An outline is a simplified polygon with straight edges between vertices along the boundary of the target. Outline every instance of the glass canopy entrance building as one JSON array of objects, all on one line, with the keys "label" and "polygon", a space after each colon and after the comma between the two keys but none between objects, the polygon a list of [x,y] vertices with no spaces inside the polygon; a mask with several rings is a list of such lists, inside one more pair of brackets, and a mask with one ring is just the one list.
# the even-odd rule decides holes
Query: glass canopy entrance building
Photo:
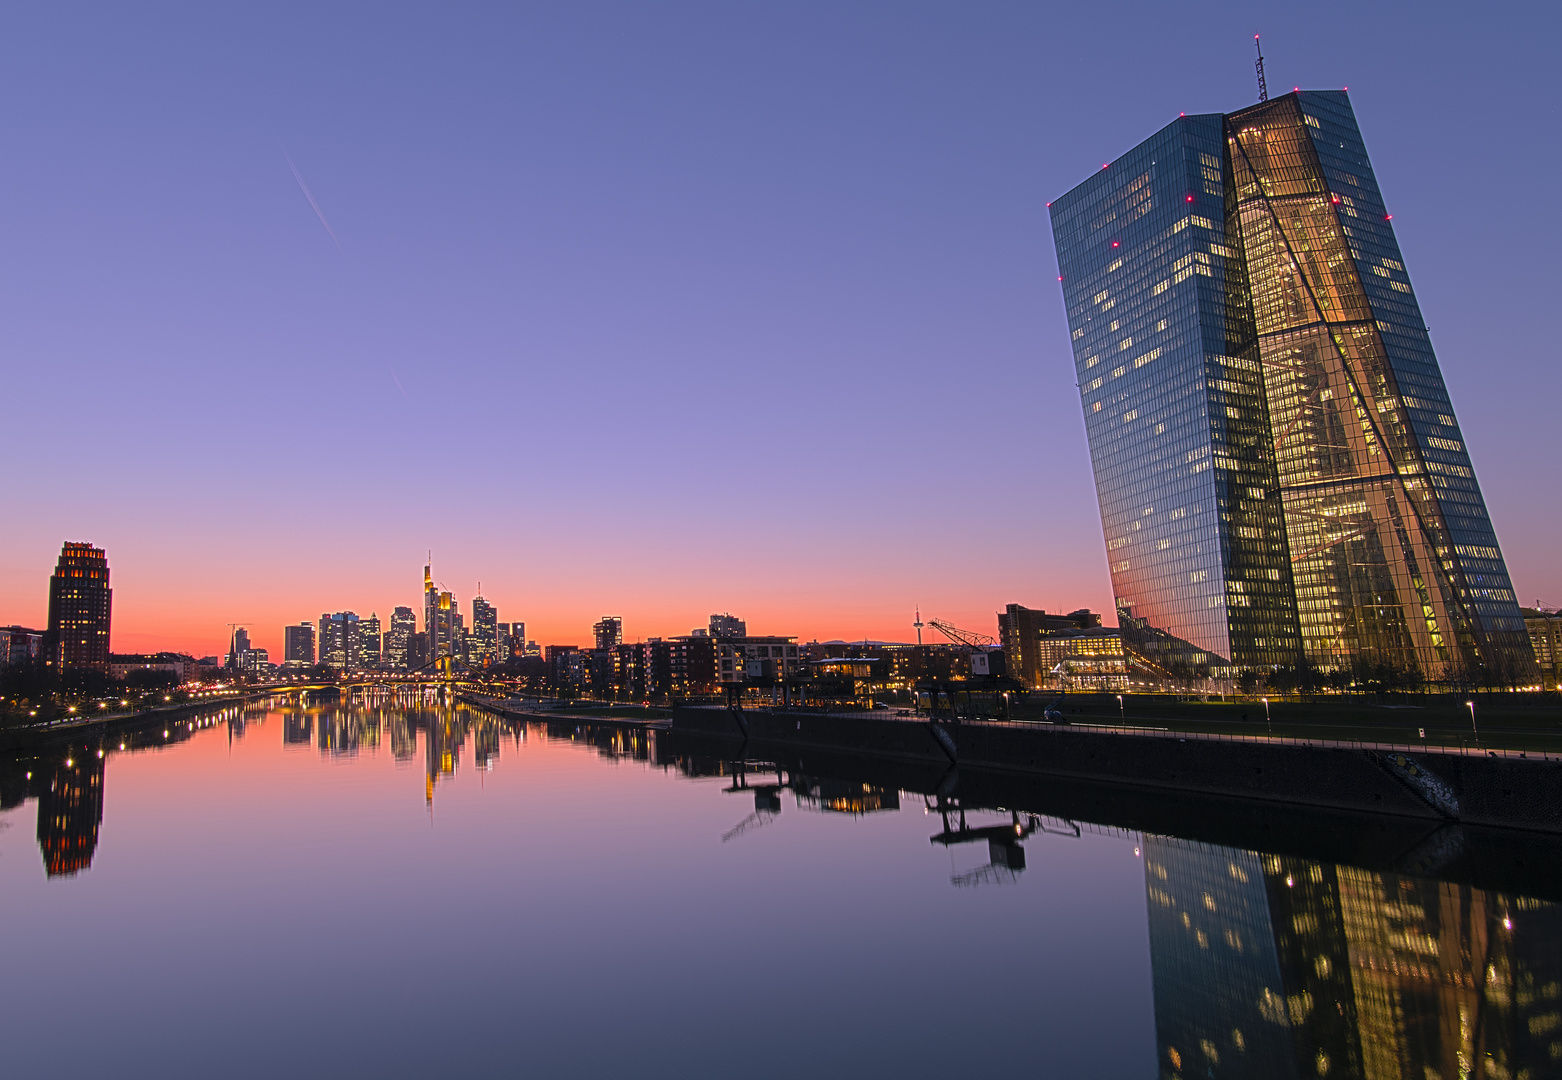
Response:
[{"label": "glass canopy entrance building", "polygon": [[1051,216],[1115,594],[1125,640],[1173,674],[1218,674],[1306,662],[1325,671],[1367,661],[1435,679],[1461,673],[1526,681],[1535,664],[1509,577],[1348,99],[1341,92],[1298,92],[1231,114],[1183,116],[1051,204]]}]

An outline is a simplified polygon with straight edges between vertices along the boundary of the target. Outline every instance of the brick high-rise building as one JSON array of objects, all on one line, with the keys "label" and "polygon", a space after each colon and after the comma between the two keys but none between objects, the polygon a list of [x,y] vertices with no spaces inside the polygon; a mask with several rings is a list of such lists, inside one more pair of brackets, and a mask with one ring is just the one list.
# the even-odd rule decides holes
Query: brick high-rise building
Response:
[{"label": "brick high-rise building", "polygon": [[111,593],[106,552],[87,543],[65,542],[56,569],[50,580],[48,612],[48,654],[63,667],[89,667],[107,671],[110,645]]}]

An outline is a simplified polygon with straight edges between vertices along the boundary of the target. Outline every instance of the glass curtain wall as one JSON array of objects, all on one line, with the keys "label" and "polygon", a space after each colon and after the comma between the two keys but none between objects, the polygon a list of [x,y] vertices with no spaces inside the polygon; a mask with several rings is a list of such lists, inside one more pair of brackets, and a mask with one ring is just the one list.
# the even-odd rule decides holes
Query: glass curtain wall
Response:
[{"label": "glass curtain wall", "polygon": [[1137,654],[1174,676],[1225,675],[1236,669],[1296,664],[1300,648],[1282,509],[1247,278],[1229,221],[1222,115],[1182,117],[1052,204],[1052,219],[1120,626]]},{"label": "glass curtain wall", "polygon": [[1342,93],[1290,94],[1227,117],[1228,205],[1247,269],[1303,641],[1311,663],[1333,670],[1364,661],[1439,679],[1484,668],[1484,675],[1522,681],[1534,661],[1522,644],[1522,618],[1348,102]]}]

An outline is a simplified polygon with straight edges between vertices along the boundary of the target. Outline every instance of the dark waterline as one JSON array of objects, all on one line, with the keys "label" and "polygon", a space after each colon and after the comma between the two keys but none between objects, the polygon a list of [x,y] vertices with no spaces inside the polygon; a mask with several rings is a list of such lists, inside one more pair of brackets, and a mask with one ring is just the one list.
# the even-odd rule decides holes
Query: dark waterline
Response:
[{"label": "dark waterline", "polygon": [[1552,1074],[1562,1059],[1562,931],[1548,878],[1514,869],[1514,837],[1368,829],[1363,822],[1278,818],[981,775],[928,774],[842,759],[746,760],[733,745],[623,728],[513,723],[465,709],[382,701],[311,710],[249,708],[97,746],[0,764],[0,873],[7,975],[0,1014],[13,1075],[721,1075],[1416,1076]]}]

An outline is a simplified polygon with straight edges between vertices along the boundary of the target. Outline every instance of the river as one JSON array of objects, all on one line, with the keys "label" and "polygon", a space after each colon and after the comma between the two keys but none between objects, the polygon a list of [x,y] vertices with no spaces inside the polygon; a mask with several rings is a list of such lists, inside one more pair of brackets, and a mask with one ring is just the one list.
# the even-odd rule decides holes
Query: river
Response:
[{"label": "river", "polygon": [[1470,837],[1386,832],[1367,855],[1342,857],[1338,825],[1300,823],[1273,844],[1221,842],[1220,824],[1190,829],[1185,808],[1138,803],[1131,829],[1114,813],[1060,813],[1049,789],[979,777],[904,775],[850,759],[764,761],[728,744],[568,720],[518,723],[428,699],[381,697],[310,709],[264,703],[0,762],[0,893],[5,907],[0,1018],[9,1075],[23,1076],[711,1076],[1426,1077],[1556,1075],[1562,1067],[1562,923],[1549,878],[1468,873]]}]

